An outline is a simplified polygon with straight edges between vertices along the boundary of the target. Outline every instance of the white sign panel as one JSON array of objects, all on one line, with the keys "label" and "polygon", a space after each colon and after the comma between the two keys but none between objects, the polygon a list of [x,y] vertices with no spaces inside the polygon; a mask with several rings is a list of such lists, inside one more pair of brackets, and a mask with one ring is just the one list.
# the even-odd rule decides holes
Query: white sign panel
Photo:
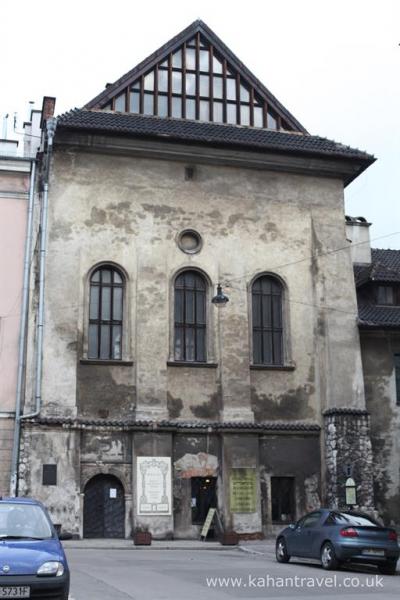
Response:
[{"label": "white sign panel", "polygon": [[171,515],[171,500],[171,461],[170,457],[137,457],[137,515]]},{"label": "white sign panel", "polygon": [[117,489],[114,488],[110,488],[109,493],[109,497],[112,498],[117,498]]}]

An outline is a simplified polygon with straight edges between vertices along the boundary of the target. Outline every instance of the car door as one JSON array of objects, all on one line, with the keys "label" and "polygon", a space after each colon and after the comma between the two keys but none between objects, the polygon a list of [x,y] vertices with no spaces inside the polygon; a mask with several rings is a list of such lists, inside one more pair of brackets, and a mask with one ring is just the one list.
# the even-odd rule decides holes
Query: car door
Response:
[{"label": "car door", "polygon": [[290,554],[301,557],[313,557],[313,543],[318,535],[320,521],[322,515],[321,511],[315,511],[310,513],[301,519],[297,524],[296,528],[293,532],[290,547]]}]

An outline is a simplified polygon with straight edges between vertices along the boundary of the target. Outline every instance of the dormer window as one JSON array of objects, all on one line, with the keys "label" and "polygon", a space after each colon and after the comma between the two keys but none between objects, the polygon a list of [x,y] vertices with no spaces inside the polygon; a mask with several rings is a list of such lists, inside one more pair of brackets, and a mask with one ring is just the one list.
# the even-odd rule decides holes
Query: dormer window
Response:
[{"label": "dormer window", "polygon": [[380,305],[400,305],[400,289],[396,287],[388,285],[379,285],[377,288],[377,297],[376,302]]}]

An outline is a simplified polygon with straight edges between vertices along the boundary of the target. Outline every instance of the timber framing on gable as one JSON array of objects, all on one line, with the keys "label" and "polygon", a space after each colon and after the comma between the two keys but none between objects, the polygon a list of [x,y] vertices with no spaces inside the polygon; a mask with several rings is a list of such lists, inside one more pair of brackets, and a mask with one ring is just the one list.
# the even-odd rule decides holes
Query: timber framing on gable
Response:
[{"label": "timber framing on gable", "polygon": [[291,114],[247,68],[215,34],[204,22],[197,20],[159,49],[85,105],[86,109],[107,110],[222,123],[296,132],[306,134],[306,130]]}]

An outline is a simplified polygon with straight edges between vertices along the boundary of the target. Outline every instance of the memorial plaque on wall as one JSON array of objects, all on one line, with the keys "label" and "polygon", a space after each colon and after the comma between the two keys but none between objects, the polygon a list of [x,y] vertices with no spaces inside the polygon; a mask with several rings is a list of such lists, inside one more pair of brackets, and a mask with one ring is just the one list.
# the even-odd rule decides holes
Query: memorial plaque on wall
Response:
[{"label": "memorial plaque on wall", "polygon": [[230,471],[230,509],[232,513],[252,513],[256,512],[256,468],[232,468]]},{"label": "memorial plaque on wall", "polygon": [[171,515],[171,461],[170,457],[137,457],[137,515]]}]

